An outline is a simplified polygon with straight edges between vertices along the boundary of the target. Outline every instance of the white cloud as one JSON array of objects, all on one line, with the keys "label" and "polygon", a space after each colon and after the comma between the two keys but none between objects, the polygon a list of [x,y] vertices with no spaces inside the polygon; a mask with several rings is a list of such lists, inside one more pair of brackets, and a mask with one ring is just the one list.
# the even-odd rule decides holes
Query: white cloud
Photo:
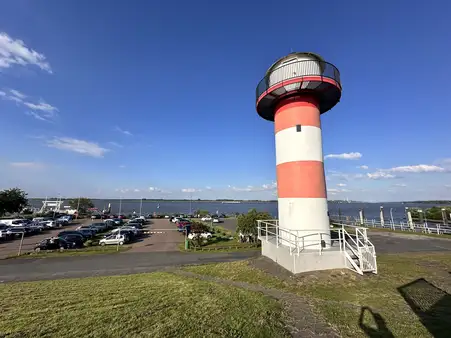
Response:
[{"label": "white cloud", "polygon": [[27,96],[19,91],[14,89],[10,89],[11,94],[15,97],[16,97],[21,100],[25,99]]},{"label": "white cloud", "polygon": [[140,192],[140,190],[138,189],[134,189],[134,192]]},{"label": "white cloud", "polygon": [[384,179],[391,179],[396,178],[396,176],[382,171],[378,171],[373,173],[368,173],[366,174],[369,179],[377,180]]},{"label": "white cloud", "polygon": [[15,89],[9,89],[9,93],[1,90],[0,95],[3,99],[16,102],[16,104],[24,106],[32,110],[25,112],[25,114],[42,121],[50,121],[56,117],[59,109],[55,107],[41,99],[36,103],[30,102],[30,100],[26,101],[24,100],[28,98],[28,96]]},{"label": "white cloud", "polygon": [[421,165],[405,166],[401,166],[388,169],[384,170],[385,171],[393,172],[406,173],[418,173],[439,172],[446,172],[445,168],[438,166],[434,165],[430,165],[420,164]]},{"label": "white cloud", "polygon": [[36,111],[40,111],[48,113],[53,113],[58,111],[58,109],[42,100],[40,100],[37,104],[29,102],[24,102],[23,104],[29,108]]},{"label": "white cloud", "polygon": [[362,156],[362,154],[358,152],[351,152],[351,153],[333,154],[326,155],[324,158],[327,159],[338,159],[349,160],[353,160],[360,159]]},{"label": "white cloud", "polygon": [[445,188],[450,189],[451,189],[451,185],[445,185]]},{"label": "white cloud", "polygon": [[346,185],[348,184],[343,183],[338,183],[337,186],[342,187],[348,186]]},{"label": "white cloud", "polygon": [[16,168],[20,168],[35,169],[39,169],[44,167],[46,166],[42,163],[36,162],[10,162],[9,165]]},{"label": "white cloud", "polygon": [[360,165],[362,166],[358,166],[357,168],[365,170],[369,169],[370,168],[366,165]]},{"label": "white cloud", "polygon": [[271,191],[276,189],[277,187],[277,182],[273,182],[269,184],[264,184],[260,186],[255,186],[249,185],[246,187],[238,187],[230,185],[228,187],[230,190],[238,192],[254,192]]},{"label": "white cloud", "polygon": [[34,118],[41,121],[45,121],[48,122],[52,120],[47,119],[44,117],[35,112],[31,111],[27,111],[26,113],[25,111],[25,114]]},{"label": "white cloud", "polygon": [[391,186],[396,187],[407,187],[407,185],[403,183],[397,183],[399,184],[394,184]]},{"label": "white cloud", "polygon": [[206,185],[205,190],[212,190],[212,187],[208,186],[207,187]]},{"label": "white cloud", "polygon": [[102,158],[109,150],[102,147],[95,143],[77,139],[65,137],[59,138],[55,137],[54,139],[47,141],[47,146],[50,147],[74,152],[93,157]]},{"label": "white cloud", "polygon": [[0,33],[0,68],[8,68],[14,65],[19,65],[23,66],[30,65],[34,65],[38,67],[42,70],[52,73],[51,67],[47,61],[45,56],[26,46],[24,42],[18,39],[14,39],[4,32]]},{"label": "white cloud", "polygon": [[188,193],[198,192],[202,191],[194,188],[184,188],[180,190],[184,193]]},{"label": "white cloud", "polygon": [[130,131],[124,130],[117,126],[113,129],[116,131],[128,136],[133,136],[133,135]]},{"label": "white cloud", "polygon": [[156,187],[149,187],[148,190],[152,192],[161,192],[161,189],[160,189]]},{"label": "white cloud", "polygon": [[127,166],[123,165],[119,165],[119,168],[123,169],[124,168]]}]

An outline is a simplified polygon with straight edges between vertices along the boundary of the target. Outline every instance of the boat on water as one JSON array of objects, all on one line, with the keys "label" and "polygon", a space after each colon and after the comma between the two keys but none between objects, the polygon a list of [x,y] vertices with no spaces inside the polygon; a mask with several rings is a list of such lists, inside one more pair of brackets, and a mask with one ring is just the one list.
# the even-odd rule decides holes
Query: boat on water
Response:
[{"label": "boat on water", "polygon": [[222,201],[222,204],[239,204],[242,202],[240,201]]}]

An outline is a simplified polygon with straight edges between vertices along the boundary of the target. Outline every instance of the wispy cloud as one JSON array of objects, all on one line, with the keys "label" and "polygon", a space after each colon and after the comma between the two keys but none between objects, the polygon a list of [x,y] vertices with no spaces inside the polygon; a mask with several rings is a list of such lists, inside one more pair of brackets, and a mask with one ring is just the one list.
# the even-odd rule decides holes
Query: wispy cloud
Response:
[{"label": "wispy cloud", "polygon": [[198,192],[202,191],[200,189],[190,188],[184,188],[180,190],[184,193],[191,193]]},{"label": "wispy cloud", "polygon": [[154,192],[161,192],[162,190],[156,187],[152,187],[152,186],[148,188],[149,191]]},{"label": "wispy cloud", "polygon": [[59,138],[55,137],[54,139],[47,141],[47,146],[50,147],[73,152],[79,153],[84,155],[93,157],[102,158],[109,150],[102,147],[95,143],[77,139],[65,137]]},{"label": "wispy cloud", "polygon": [[119,165],[119,168],[124,169],[122,168],[126,168],[126,166],[124,165]]},{"label": "wispy cloud", "polygon": [[0,96],[2,99],[12,101],[21,106],[23,106],[30,110],[26,111],[25,114],[30,116],[38,120],[43,121],[50,121],[54,119],[58,114],[58,109],[50,104],[41,99],[37,102],[31,102],[28,96],[17,90],[13,89],[9,89],[8,91],[0,91]]},{"label": "wispy cloud", "polygon": [[113,129],[116,131],[128,136],[133,136],[133,135],[130,131],[121,129],[121,128],[117,126]]},{"label": "wispy cloud", "polygon": [[360,165],[362,166],[358,166],[357,168],[365,170],[368,170],[370,168],[366,165]]},{"label": "wispy cloud", "polygon": [[255,186],[249,185],[245,187],[238,187],[230,185],[229,184],[228,189],[233,191],[240,192],[254,192],[271,191],[276,189],[277,187],[277,182],[273,182],[269,184],[264,184],[259,186]]},{"label": "wispy cloud", "polygon": [[26,66],[27,65],[33,65],[38,67],[42,70],[52,73],[50,65],[46,60],[46,58],[43,54],[39,53],[25,45],[24,41],[18,39],[14,39],[4,32],[0,32],[0,68],[8,68],[14,65]]},{"label": "wispy cloud", "polygon": [[35,169],[40,169],[45,167],[46,166],[42,163],[38,162],[10,162],[9,165],[16,168],[20,168]]},{"label": "wispy cloud", "polygon": [[343,183],[338,183],[337,186],[342,187],[348,186],[346,185],[348,184]]},{"label": "wispy cloud", "polygon": [[115,147],[119,148],[123,148],[123,145],[120,144],[116,142],[111,141],[107,143]]},{"label": "wispy cloud", "polygon": [[446,170],[445,168],[438,166],[434,165],[430,165],[420,164],[419,165],[405,166],[394,167],[389,169],[385,169],[384,171],[402,173],[421,173],[440,172],[445,172]]},{"label": "wispy cloud", "polygon": [[399,184],[394,184],[391,186],[396,187],[407,187],[407,185],[403,183],[397,183]]},{"label": "wispy cloud", "polygon": [[378,171],[373,173],[368,173],[366,174],[369,179],[376,180],[387,179],[391,179],[396,178],[396,176],[392,174],[382,171]]},{"label": "wispy cloud", "polygon": [[327,159],[337,159],[350,160],[354,160],[359,159],[363,156],[361,153],[357,152],[350,152],[352,153],[333,154],[326,155],[324,158]]}]

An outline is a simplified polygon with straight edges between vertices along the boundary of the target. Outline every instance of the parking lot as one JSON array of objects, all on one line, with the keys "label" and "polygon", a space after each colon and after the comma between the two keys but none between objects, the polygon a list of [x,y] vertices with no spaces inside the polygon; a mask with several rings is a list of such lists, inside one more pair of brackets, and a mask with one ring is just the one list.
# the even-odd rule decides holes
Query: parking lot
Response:
[{"label": "parking lot", "polygon": [[[33,250],[36,244],[49,237],[56,236],[60,231],[74,230],[79,226],[85,224],[89,224],[93,222],[87,218],[86,220],[82,220],[74,221],[68,225],[66,225],[60,228],[50,229],[44,231],[38,234],[30,236],[25,236],[22,247],[22,253],[27,252]],[[19,251],[20,242],[20,238],[17,238],[13,240],[4,240],[0,241],[0,259],[6,258],[10,256],[17,255]]]}]

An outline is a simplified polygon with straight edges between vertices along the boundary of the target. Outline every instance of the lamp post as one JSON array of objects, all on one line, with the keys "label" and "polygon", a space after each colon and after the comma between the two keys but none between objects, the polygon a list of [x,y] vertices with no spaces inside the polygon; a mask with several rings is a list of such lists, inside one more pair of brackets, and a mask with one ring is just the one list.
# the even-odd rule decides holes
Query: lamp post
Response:
[{"label": "lamp post", "polygon": [[140,205],[140,218],[142,215],[142,207],[143,199],[141,196]]}]

